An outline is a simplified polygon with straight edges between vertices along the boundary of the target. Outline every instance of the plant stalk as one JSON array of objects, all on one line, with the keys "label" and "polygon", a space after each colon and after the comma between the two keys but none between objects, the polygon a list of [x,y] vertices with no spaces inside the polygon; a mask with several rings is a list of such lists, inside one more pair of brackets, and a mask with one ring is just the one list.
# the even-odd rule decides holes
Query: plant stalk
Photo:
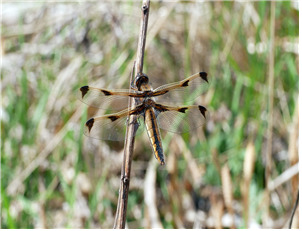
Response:
[{"label": "plant stalk", "polygon": [[[112,228],[119,229],[125,229],[126,219],[127,205],[129,190],[130,182],[131,166],[133,150],[134,148],[135,134],[138,127],[137,116],[128,116],[128,121],[125,142],[124,150],[123,161],[121,172],[121,180],[120,185],[118,202],[115,220],[114,227]],[[141,25],[138,43],[137,54],[136,60],[134,68],[134,76],[136,76],[143,73],[143,67],[144,53],[146,40],[148,20],[150,3],[150,0],[143,0],[142,8],[142,12]],[[135,105],[135,99],[131,98],[129,101],[129,106]],[[132,81],[132,74],[130,80],[130,86]]]}]

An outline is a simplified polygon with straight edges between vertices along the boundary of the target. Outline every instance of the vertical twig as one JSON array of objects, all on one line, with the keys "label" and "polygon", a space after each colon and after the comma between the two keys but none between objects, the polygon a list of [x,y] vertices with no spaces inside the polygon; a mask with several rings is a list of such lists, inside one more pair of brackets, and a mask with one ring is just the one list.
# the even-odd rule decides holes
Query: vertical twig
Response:
[{"label": "vertical twig", "polygon": [[[128,196],[130,181],[131,165],[132,157],[134,146],[134,139],[136,131],[138,127],[136,120],[136,116],[130,116],[128,119],[128,123],[125,141],[123,160],[123,163],[121,171],[121,180],[120,185],[118,202],[115,220],[114,227],[118,229],[125,228]],[[137,55],[134,70],[134,76],[136,76],[143,73],[143,67],[144,53],[147,31],[148,19],[150,3],[150,0],[143,0],[142,9],[142,14],[141,25],[138,44]],[[130,105],[135,105],[134,99],[130,99]],[[130,81],[131,84],[131,78]]]},{"label": "vertical twig", "polygon": [[266,214],[267,218],[266,219],[264,219],[268,221],[269,215],[269,209],[270,199],[268,186],[271,179],[272,161],[272,147],[273,131],[272,133],[273,125],[273,114],[274,86],[274,48],[275,26],[275,3],[273,0],[271,3],[270,27],[270,36],[269,57],[268,61],[269,66],[268,75],[269,78],[268,83],[269,93],[269,97],[268,101],[269,105],[268,114],[269,112],[268,119],[267,141],[266,162],[265,174],[266,188]]},{"label": "vertical twig", "polygon": [[293,228],[292,227],[292,224],[295,214],[297,208],[299,203],[299,191],[298,189],[296,201],[295,202],[294,207],[292,211],[292,213],[290,217],[289,225],[289,229]]}]

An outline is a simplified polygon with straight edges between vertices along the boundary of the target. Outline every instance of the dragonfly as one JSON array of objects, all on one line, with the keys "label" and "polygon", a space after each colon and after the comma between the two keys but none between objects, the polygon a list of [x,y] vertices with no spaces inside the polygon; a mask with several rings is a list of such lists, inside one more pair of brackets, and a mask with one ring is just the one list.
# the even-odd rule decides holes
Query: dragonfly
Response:
[{"label": "dragonfly", "polygon": [[[205,106],[199,105],[185,105],[179,106],[174,104],[190,94],[205,86],[209,83],[206,72],[199,72],[180,81],[163,85],[154,89],[149,81],[149,77],[145,74],[138,74],[131,83],[130,89],[107,89],[88,86],[81,87],[79,93],[79,97],[81,101],[90,106],[108,111],[108,107],[113,113],[90,118],[86,123],[84,134],[89,137],[105,140],[119,141],[124,139],[127,121],[127,118],[132,115],[136,116],[139,121],[143,121],[147,132],[154,155],[161,165],[165,165],[165,160],[161,136],[160,129],[176,133],[185,133],[200,127],[204,124],[208,116],[208,112]],[[128,107],[129,98],[134,98],[136,102],[134,106]]]}]

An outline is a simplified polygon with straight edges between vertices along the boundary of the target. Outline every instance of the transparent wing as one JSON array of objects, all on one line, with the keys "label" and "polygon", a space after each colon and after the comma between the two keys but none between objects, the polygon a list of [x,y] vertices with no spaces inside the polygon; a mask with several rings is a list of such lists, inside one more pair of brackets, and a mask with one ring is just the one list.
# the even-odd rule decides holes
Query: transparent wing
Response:
[{"label": "transparent wing", "polygon": [[[86,123],[85,125],[85,129],[84,134],[87,136],[98,139],[103,140],[121,141],[125,139],[127,120],[128,115],[134,115],[139,116],[141,115],[141,111],[136,108],[132,110],[130,110],[126,109],[118,113],[115,113],[97,117],[90,118]],[[139,124],[143,124],[139,121],[138,122]],[[139,133],[141,132],[140,130]]]},{"label": "transparent wing", "polygon": [[152,96],[154,96],[156,101],[157,102],[166,104],[173,103],[191,102],[206,91],[210,82],[205,72],[201,72],[193,75],[181,81],[163,85],[159,87],[154,90]]},{"label": "transparent wing", "polygon": [[185,133],[197,129],[203,125],[204,125],[209,116],[208,112],[206,108],[200,105],[199,105],[176,107],[161,105],[162,109],[158,108],[154,109],[156,110],[158,124],[160,128],[170,132],[179,133]]},{"label": "transparent wing", "polygon": [[78,92],[78,97],[81,101],[90,106],[97,108],[104,109],[104,110],[109,108],[113,111],[121,110],[127,108],[128,104],[129,97],[134,97],[136,96],[141,97],[143,96],[143,92],[136,91],[129,89],[110,90],[106,89],[98,88],[87,86],[82,86]]}]

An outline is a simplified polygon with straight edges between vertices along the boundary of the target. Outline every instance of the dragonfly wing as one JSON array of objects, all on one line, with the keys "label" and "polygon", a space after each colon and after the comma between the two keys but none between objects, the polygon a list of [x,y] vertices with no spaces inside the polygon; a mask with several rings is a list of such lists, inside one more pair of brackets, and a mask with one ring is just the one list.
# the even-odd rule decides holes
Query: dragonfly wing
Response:
[{"label": "dragonfly wing", "polygon": [[160,128],[170,132],[179,133],[185,133],[191,131],[200,127],[204,125],[209,116],[206,108],[200,105],[173,107],[161,105],[162,109],[157,109],[157,116],[158,124]]},{"label": "dragonfly wing", "polygon": [[153,94],[156,99],[157,102],[166,104],[168,103],[191,102],[199,96],[203,94],[206,90],[208,87],[210,80],[205,72],[201,72],[193,75],[181,81],[163,85],[157,88],[153,91]]},{"label": "dragonfly wing", "polygon": [[128,115],[135,115],[139,117],[142,113],[143,112],[139,109],[142,107],[138,106],[135,109],[131,110],[126,109],[120,112],[106,115],[97,117],[90,118],[86,123],[85,125],[85,129],[84,134],[87,136],[98,139],[102,140],[121,141],[125,139],[127,121]]},{"label": "dragonfly wing", "polygon": [[128,103],[129,97],[142,96],[143,92],[140,92],[129,89],[111,90],[99,88],[97,88],[89,86],[82,86],[78,92],[78,97],[81,101],[90,106],[106,110],[106,109],[110,108],[110,110],[115,111],[125,109],[128,105]]}]

